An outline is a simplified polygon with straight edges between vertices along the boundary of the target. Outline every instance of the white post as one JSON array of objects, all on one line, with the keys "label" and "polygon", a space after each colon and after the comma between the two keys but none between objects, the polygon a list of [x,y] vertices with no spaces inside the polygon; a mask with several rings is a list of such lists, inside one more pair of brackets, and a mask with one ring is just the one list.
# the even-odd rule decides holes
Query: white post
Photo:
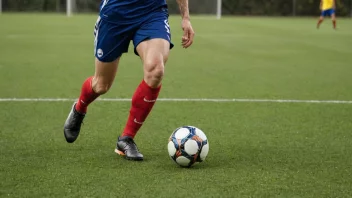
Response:
[{"label": "white post", "polygon": [[217,19],[220,19],[221,18],[222,4],[222,0],[217,0]]},{"label": "white post", "polygon": [[66,0],[66,12],[68,17],[70,17],[72,14],[72,0]]},{"label": "white post", "polygon": [[2,12],[2,0],[0,0],[0,15]]}]

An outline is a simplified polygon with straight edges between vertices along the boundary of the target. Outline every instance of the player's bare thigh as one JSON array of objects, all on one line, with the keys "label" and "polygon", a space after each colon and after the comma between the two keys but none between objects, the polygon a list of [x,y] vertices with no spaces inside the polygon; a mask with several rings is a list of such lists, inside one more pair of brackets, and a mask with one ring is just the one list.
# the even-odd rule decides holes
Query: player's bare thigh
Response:
[{"label": "player's bare thigh", "polygon": [[94,92],[100,94],[104,94],[109,90],[112,85],[116,75],[117,71],[118,65],[120,58],[119,58],[112,62],[103,62],[99,61],[96,57],[95,62],[95,72],[94,77],[92,81],[92,88]]},{"label": "player's bare thigh", "polygon": [[332,15],[331,13],[331,18],[332,20],[336,20],[336,16],[334,12]]},{"label": "player's bare thigh", "polygon": [[152,39],[144,41],[139,44],[138,45],[136,49],[141,59],[142,59],[144,72],[144,79],[147,84],[152,87],[158,87],[161,83],[162,79],[164,75],[164,66],[168,59],[169,54],[170,50],[170,45],[169,41],[159,38],[154,38],[156,39]]}]

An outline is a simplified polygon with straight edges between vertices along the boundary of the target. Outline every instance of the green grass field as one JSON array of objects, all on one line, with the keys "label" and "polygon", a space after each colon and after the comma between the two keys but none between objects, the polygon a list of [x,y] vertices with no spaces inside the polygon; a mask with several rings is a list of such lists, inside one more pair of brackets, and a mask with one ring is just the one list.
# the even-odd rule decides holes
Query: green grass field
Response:
[{"label": "green grass field", "polygon": [[[330,21],[326,20],[319,31],[315,28],[316,18],[253,18],[235,17],[216,20],[211,18],[195,17],[192,20],[196,35],[194,46],[184,51],[180,45],[181,32],[179,16],[170,18],[175,47],[171,52],[160,98],[211,99],[332,100],[348,102],[339,104],[333,103],[225,102],[201,102],[159,101],[135,140],[146,159],[141,163],[124,160],[113,152],[117,136],[121,133],[127,118],[130,102],[118,102],[98,101],[91,105],[79,139],[73,144],[66,144],[62,131],[64,122],[73,102],[2,101],[7,98],[77,98],[84,79],[93,74],[93,31],[96,15],[81,15],[70,18],[57,15],[29,14],[1,14],[0,19],[0,142],[1,157],[0,162],[0,197],[217,197],[352,197],[352,101],[352,74],[352,19],[338,19],[338,31],[332,30]],[[174,129],[182,125],[193,125],[199,127],[207,134],[210,144],[210,151],[206,161],[192,168],[180,168],[169,159],[167,151],[167,139]],[[123,56],[116,81],[109,93],[101,98],[130,98],[143,75],[140,60],[132,52]]]}]

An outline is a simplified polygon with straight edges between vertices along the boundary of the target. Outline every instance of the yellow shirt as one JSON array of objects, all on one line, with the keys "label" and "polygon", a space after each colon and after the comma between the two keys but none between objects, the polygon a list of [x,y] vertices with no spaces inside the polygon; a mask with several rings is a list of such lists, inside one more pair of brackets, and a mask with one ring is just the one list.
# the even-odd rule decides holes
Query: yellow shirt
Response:
[{"label": "yellow shirt", "polygon": [[334,0],[322,0],[322,10],[326,10],[331,9],[334,7]]}]

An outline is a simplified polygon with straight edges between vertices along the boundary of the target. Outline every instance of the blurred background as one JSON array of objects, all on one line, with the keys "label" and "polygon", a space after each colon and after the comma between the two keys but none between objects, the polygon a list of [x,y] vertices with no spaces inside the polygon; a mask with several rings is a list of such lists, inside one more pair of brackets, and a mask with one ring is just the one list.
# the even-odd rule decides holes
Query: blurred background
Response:
[{"label": "blurred background", "polygon": [[[320,12],[317,6],[321,0],[193,0],[189,2],[190,4],[190,10],[192,14],[211,15],[256,15],[279,16],[307,16],[318,15]],[[3,12],[15,12],[19,11],[34,12],[60,12],[64,13],[69,11],[69,15],[72,12],[82,13],[87,12],[97,12],[101,0],[1,0],[2,2],[2,8]],[[352,17],[352,0],[336,0],[337,8],[339,16],[348,16]],[[167,0],[169,6],[170,14],[178,14],[178,9],[177,4],[175,0]]]}]

